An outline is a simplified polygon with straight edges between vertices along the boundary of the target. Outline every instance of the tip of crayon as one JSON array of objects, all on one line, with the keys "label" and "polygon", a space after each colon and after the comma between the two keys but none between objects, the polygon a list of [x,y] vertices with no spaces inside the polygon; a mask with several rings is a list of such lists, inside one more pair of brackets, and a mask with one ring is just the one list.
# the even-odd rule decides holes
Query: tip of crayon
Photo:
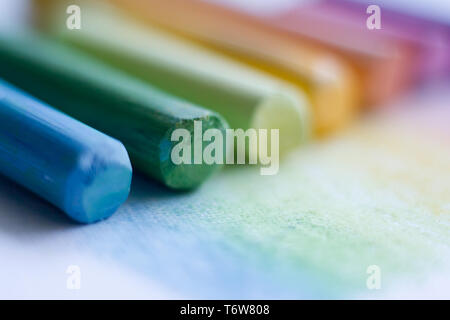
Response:
[{"label": "tip of crayon", "polygon": [[71,174],[66,186],[66,194],[65,211],[71,218],[78,222],[87,224],[96,222],[110,217],[128,197],[130,190],[132,175],[132,170],[130,161],[124,147],[120,144],[123,149],[113,153],[103,156],[99,156],[99,153],[87,153],[80,158]]},{"label": "tip of crayon", "polygon": [[[204,140],[203,134],[209,129],[214,129],[219,130],[224,136],[229,124],[219,115],[215,113],[209,113],[205,116],[194,119],[185,119],[176,124],[174,127],[167,131],[166,138],[162,141],[160,146],[161,156],[160,170],[163,182],[168,188],[179,190],[187,190],[195,188],[200,185],[215,172],[222,167],[223,163],[208,163],[204,161],[203,156],[205,150],[210,142]],[[175,164],[172,158],[172,152],[175,145],[179,143],[171,141],[171,137],[174,129],[186,129],[189,133],[190,141],[191,161],[188,163]],[[200,163],[196,163],[196,147],[199,146],[202,159]],[[196,125],[201,126],[201,134],[199,135],[196,129]]]},{"label": "tip of crayon", "polygon": [[308,101],[297,91],[293,92],[287,91],[286,92],[280,91],[270,96],[262,101],[252,119],[251,124],[252,128],[259,129],[279,129],[280,134],[279,143],[279,150],[280,156],[284,154],[304,143],[310,138],[312,130],[310,108]]}]

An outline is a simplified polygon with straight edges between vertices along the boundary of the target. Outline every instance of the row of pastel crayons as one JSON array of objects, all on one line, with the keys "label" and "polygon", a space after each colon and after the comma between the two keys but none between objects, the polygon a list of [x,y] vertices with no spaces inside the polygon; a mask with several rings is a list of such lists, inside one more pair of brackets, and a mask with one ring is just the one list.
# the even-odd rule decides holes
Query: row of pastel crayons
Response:
[{"label": "row of pastel crayons", "polygon": [[[109,217],[128,198],[132,175],[131,165],[150,177],[173,189],[190,189],[198,186],[221,166],[217,164],[174,164],[169,157],[173,145],[170,136],[174,129],[183,128],[193,133],[195,121],[202,121],[202,132],[213,127],[223,132],[228,128],[280,129],[280,153],[285,152],[306,142],[310,136],[323,136],[346,125],[363,106],[376,106],[415,82],[449,73],[448,31],[445,26],[420,22],[425,26],[416,39],[405,27],[409,23],[420,24],[416,20],[398,21],[382,32],[368,33],[365,22],[359,21],[359,6],[348,3],[343,7],[332,1],[325,1],[272,16],[259,17],[196,0],[144,0],[76,1],[36,0],[33,5],[35,22],[41,32],[31,31],[0,35],[0,85],[0,172],[31,190],[61,209],[76,222],[89,223]],[[77,4],[81,9],[81,29],[67,28],[67,6]]]}]

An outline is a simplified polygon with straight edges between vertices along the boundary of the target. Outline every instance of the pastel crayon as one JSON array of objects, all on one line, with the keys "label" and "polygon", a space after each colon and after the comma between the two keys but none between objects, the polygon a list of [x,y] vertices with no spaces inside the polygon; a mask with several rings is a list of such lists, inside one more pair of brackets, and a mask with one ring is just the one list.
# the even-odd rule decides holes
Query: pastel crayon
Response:
[{"label": "pastel crayon", "polygon": [[254,18],[219,6],[198,1],[182,1],[177,0],[165,1],[151,0],[147,1],[133,0],[111,0],[111,2],[131,13],[141,21],[151,25],[158,26],[182,36],[201,45],[289,82],[298,88],[306,92],[311,102],[313,114],[314,129],[317,134],[324,134],[332,132],[348,124],[354,117],[358,111],[359,95],[358,81],[352,69],[338,57],[319,48],[299,41],[294,37],[284,34]]},{"label": "pastel crayon", "polygon": [[132,170],[126,148],[118,141],[56,110],[4,81],[0,80],[0,173],[6,176],[45,199],[63,211],[72,219],[81,223],[90,223],[109,218],[127,198],[130,190]]},{"label": "pastel crayon", "polygon": [[219,55],[155,28],[143,26],[132,21],[112,7],[104,4],[76,1],[83,9],[83,28],[74,32],[66,29],[64,22],[64,2],[57,1],[54,7],[49,7],[43,19],[48,25],[48,31],[70,44],[82,49],[117,68],[121,69],[167,92],[220,113],[234,129],[280,129],[279,146],[281,155],[306,142],[310,136],[311,125],[309,104],[303,93],[290,85],[240,63],[235,62],[226,57]]},{"label": "pastel crayon", "polygon": [[[431,39],[416,20],[416,28],[400,31],[400,22],[395,16],[393,20],[388,18],[386,10],[381,8],[381,29],[369,29],[366,22],[370,15],[366,13],[367,6],[358,6],[352,9],[352,5],[342,1],[315,1],[297,5],[292,9],[264,18],[270,23],[301,38],[319,43],[340,54],[352,62],[362,76],[365,94],[365,100],[369,105],[380,106],[384,102],[420,81],[424,74],[430,73],[428,64],[430,58],[437,62],[441,53],[432,49],[428,51]],[[434,57],[425,57],[429,53],[438,53]],[[440,45],[438,40],[432,46]],[[418,37],[424,40],[417,41]],[[388,21],[393,21],[394,25]]]},{"label": "pastel crayon", "polygon": [[[179,143],[171,137],[175,129],[185,129],[190,134],[191,144],[200,139],[194,131],[196,120],[201,123],[201,136],[207,129],[216,129],[222,132],[228,127],[224,119],[214,112],[194,105],[166,94],[134,78],[120,72],[76,51],[34,34],[11,37],[4,36],[0,38],[0,76],[53,106],[93,127],[114,137],[123,142],[131,158],[134,167],[151,177],[174,189],[189,189],[198,186],[214,172],[221,167],[221,163],[208,163],[194,164],[187,162],[178,164],[172,161],[172,148]],[[202,151],[208,144],[199,143]]]},{"label": "pastel crayon", "polygon": [[377,30],[376,32],[394,41],[405,42],[411,45],[417,52],[416,61],[412,67],[416,78],[422,81],[444,77],[450,74],[450,24],[447,25],[438,18],[433,18],[428,14],[424,14],[423,10],[419,13],[413,14],[414,10],[410,12],[410,7],[414,7],[412,3],[407,7],[403,6],[402,9],[391,7],[396,1],[359,1],[357,2],[349,0],[322,0],[320,3],[320,9],[327,8],[328,16],[332,15],[336,18],[343,20],[354,28],[360,28],[365,22],[368,16],[360,13],[366,12],[368,5],[379,5],[382,16],[382,22],[381,29]]}]

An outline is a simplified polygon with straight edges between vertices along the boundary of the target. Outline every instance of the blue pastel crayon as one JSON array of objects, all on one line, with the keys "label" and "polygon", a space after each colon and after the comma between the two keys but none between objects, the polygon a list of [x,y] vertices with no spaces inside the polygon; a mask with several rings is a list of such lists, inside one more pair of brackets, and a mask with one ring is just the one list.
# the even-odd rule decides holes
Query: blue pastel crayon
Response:
[{"label": "blue pastel crayon", "polygon": [[20,184],[47,200],[62,210],[71,218],[81,223],[90,223],[107,218],[114,213],[127,198],[129,193],[132,175],[132,170],[128,154],[122,143],[68,116],[37,100],[0,79],[0,172]]}]

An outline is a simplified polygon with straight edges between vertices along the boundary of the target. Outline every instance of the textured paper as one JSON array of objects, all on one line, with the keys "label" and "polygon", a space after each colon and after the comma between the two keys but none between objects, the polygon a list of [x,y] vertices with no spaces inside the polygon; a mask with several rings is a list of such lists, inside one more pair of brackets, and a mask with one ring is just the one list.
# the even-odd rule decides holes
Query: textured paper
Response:
[{"label": "textured paper", "polygon": [[[229,168],[209,181],[195,193],[172,193],[138,176],[134,179],[130,199],[113,217],[105,222],[85,227],[70,224],[60,213],[17,186],[0,179],[0,256],[4,257],[0,266],[0,297],[80,297],[273,298],[386,298],[418,297],[449,298],[450,242],[450,133],[447,120],[450,114],[448,83],[439,88],[430,89],[395,102],[399,111],[369,116],[360,123],[335,138],[300,149],[284,161],[277,176],[261,177],[256,167]],[[79,265],[81,272],[81,290],[66,290],[67,265]],[[366,286],[368,265],[378,265],[381,270],[381,290],[368,290]]]}]

